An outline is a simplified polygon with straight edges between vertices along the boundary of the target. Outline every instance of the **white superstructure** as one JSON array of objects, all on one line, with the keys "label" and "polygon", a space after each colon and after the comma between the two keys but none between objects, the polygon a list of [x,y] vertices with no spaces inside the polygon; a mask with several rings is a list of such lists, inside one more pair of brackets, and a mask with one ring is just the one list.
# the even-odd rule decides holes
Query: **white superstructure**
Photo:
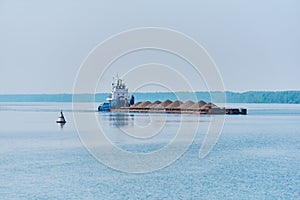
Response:
[{"label": "white superstructure", "polygon": [[110,105],[110,107],[115,108],[124,107],[128,107],[129,105],[130,97],[128,92],[128,88],[126,88],[126,86],[123,80],[119,78],[118,74],[114,83],[112,83],[112,89],[111,93],[107,99],[109,101]]}]

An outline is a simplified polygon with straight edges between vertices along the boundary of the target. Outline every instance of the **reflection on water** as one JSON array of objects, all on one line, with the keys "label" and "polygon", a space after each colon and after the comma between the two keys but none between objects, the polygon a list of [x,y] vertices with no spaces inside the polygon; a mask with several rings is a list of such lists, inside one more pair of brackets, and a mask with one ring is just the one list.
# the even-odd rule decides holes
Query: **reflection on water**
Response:
[{"label": "reflection on water", "polygon": [[62,131],[65,125],[65,123],[57,123],[57,125]]},{"label": "reflection on water", "polygon": [[[99,112],[97,115],[98,119],[99,127],[101,131],[113,144],[121,146],[125,144],[160,144],[168,144],[176,138],[176,141],[185,142],[187,138],[194,134],[200,122],[201,122],[202,126],[201,127],[203,132],[205,132],[208,126],[210,120],[209,118],[200,120],[199,116],[193,115],[162,114],[154,113],[109,113]],[[180,127],[184,134],[179,134]]]},{"label": "reflection on water", "polygon": [[134,114],[124,113],[110,113],[109,118],[110,126],[116,127],[129,126],[134,126]]}]

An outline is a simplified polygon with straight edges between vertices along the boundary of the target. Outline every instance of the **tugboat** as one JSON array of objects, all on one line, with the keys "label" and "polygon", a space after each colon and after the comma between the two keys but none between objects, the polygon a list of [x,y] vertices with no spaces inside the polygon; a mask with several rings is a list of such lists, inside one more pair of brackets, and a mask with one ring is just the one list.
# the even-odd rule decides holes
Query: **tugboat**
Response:
[{"label": "tugboat", "polygon": [[129,107],[129,106],[134,104],[134,97],[129,95],[128,90],[123,80],[119,78],[118,74],[116,77],[116,81],[113,83],[112,84],[112,90],[107,99],[106,99],[108,102],[101,103],[98,108],[98,111],[103,111],[110,112],[112,108],[113,109],[117,109],[123,107]]},{"label": "tugboat", "polygon": [[56,121],[56,123],[63,124],[67,123],[66,122],[66,121],[63,114],[62,109],[60,113],[61,113],[61,114]]}]

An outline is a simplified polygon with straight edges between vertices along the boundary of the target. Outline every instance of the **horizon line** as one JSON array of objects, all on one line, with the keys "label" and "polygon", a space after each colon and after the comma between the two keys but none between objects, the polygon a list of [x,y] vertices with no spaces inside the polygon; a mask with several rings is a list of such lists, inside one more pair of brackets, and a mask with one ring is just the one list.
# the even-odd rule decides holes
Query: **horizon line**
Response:
[{"label": "horizon line", "polygon": [[[95,93],[12,93],[0,94],[1,96],[8,95],[89,95],[102,94],[106,94],[111,92],[97,92]],[[224,91],[193,91],[195,92],[189,91],[177,91],[173,92],[167,91],[139,91],[137,92],[128,92],[131,93],[185,93],[204,92],[212,93],[213,92],[222,92]],[[257,92],[300,92],[300,90],[258,90],[240,91],[236,91],[226,90],[225,92],[240,93]]]}]

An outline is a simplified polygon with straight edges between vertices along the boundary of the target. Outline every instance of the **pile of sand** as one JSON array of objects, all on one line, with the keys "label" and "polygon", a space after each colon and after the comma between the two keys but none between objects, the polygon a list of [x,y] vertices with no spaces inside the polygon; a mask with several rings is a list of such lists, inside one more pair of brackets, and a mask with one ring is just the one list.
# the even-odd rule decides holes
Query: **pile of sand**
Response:
[{"label": "pile of sand", "polygon": [[170,109],[179,108],[180,108],[180,105],[184,103],[183,102],[178,100],[175,101],[167,106],[166,108]]},{"label": "pile of sand", "polygon": [[158,100],[146,106],[146,108],[154,108],[159,104],[161,104],[161,101]]},{"label": "pile of sand", "polygon": [[163,102],[162,103],[157,105],[157,107],[165,108],[169,105],[173,103],[171,102],[173,101],[167,100]]},{"label": "pile of sand", "polygon": [[130,106],[131,108],[135,108],[141,104],[143,102],[138,102]]},{"label": "pile of sand", "polygon": [[203,106],[207,104],[205,101],[200,100],[200,101],[197,102],[192,105],[189,109],[196,109],[196,110],[201,108]]},{"label": "pile of sand", "polygon": [[212,103],[208,103],[204,105],[199,109],[204,110],[210,110],[212,108],[217,108],[219,107]]},{"label": "pile of sand", "polygon": [[144,102],[143,102],[134,108],[141,108],[139,109],[145,108],[150,104],[152,103],[150,101],[146,101]]},{"label": "pile of sand", "polygon": [[191,107],[191,106],[195,104],[196,103],[190,100],[188,101],[187,101],[179,106],[181,107],[179,108],[183,109],[187,109]]}]

